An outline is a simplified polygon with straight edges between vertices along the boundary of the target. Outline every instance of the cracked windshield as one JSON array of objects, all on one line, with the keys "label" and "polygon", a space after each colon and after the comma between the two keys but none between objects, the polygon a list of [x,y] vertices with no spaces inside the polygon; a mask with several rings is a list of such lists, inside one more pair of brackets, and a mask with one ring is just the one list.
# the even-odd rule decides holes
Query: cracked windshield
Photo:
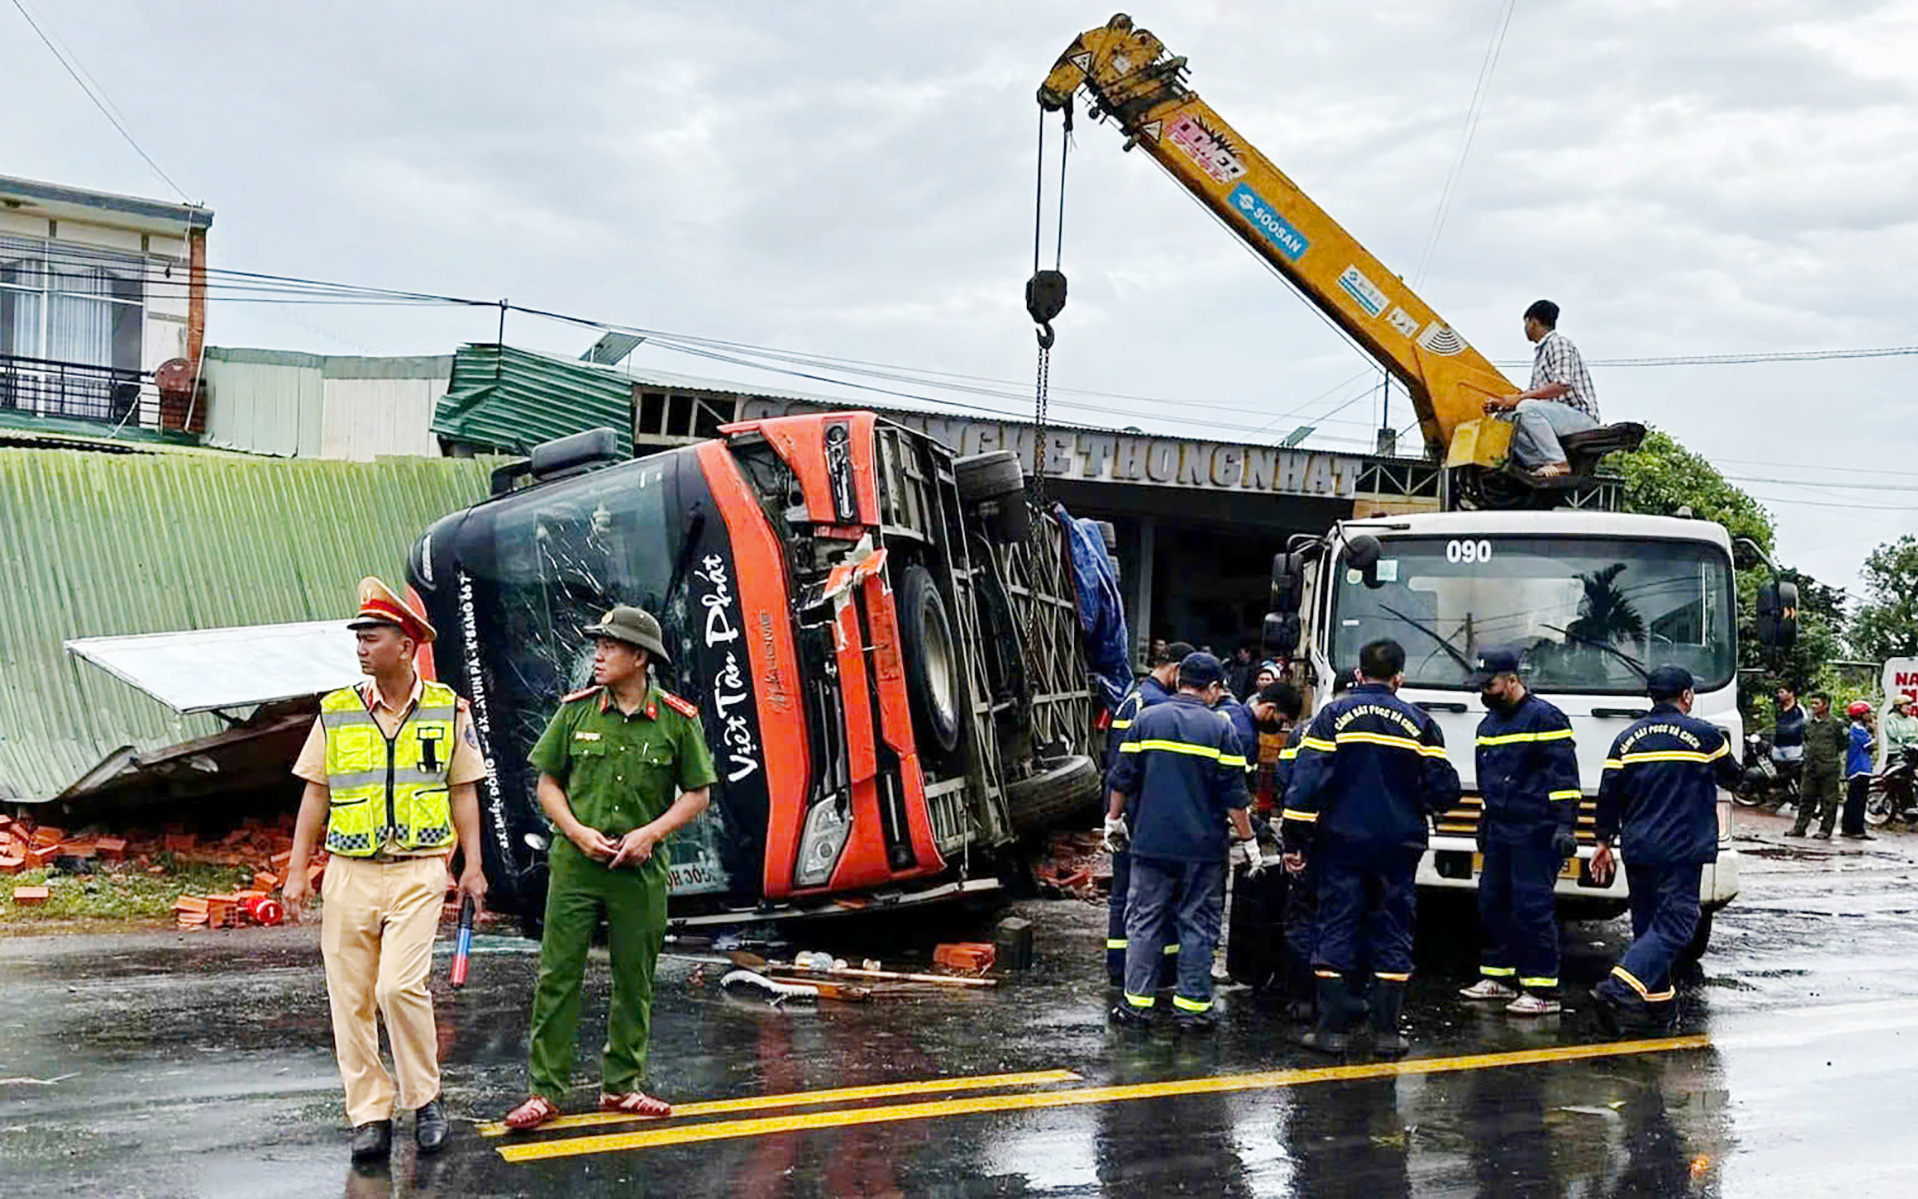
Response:
[{"label": "cracked windshield", "polygon": [[1334,599],[1334,665],[1355,663],[1361,645],[1388,636],[1405,646],[1407,685],[1461,689],[1479,651],[1506,644],[1519,648],[1530,685],[1564,691],[1640,694],[1645,671],[1670,662],[1689,669],[1703,691],[1726,684],[1733,674],[1735,654],[1732,567],[1720,552],[1694,544],[1626,543],[1594,538],[1389,538],[1377,567],[1378,588],[1369,588],[1355,569],[1343,572]]}]

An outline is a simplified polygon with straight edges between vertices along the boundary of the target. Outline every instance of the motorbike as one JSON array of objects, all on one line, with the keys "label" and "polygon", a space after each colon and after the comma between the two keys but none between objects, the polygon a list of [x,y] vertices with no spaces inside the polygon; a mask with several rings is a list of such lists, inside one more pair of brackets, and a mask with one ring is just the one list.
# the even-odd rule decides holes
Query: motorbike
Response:
[{"label": "motorbike", "polygon": [[1798,793],[1796,770],[1782,770],[1772,756],[1772,744],[1769,738],[1755,731],[1746,735],[1743,778],[1733,798],[1740,807],[1770,806],[1775,808],[1785,804],[1796,804]]},{"label": "motorbike", "polygon": [[1877,827],[1895,819],[1918,824],[1918,747],[1905,746],[1889,756],[1885,771],[1873,778],[1866,800],[1865,821]]}]

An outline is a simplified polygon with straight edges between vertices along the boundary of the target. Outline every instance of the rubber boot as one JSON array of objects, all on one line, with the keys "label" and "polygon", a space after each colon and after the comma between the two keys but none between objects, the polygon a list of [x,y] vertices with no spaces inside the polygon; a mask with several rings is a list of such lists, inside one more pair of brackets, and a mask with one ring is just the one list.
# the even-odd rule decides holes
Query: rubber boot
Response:
[{"label": "rubber boot", "polygon": [[1406,983],[1396,981],[1378,980],[1375,986],[1371,1004],[1371,1021],[1374,1037],[1374,1050],[1380,1057],[1395,1058],[1402,1057],[1409,1051],[1410,1041],[1400,1032],[1399,1023]]},{"label": "rubber boot", "polygon": [[1315,1018],[1314,992],[1316,980],[1309,966],[1298,963],[1289,963],[1287,971],[1287,1010],[1290,1020],[1301,1023],[1312,1023]]},{"label": "rubber boot", "polygon": [[1344,1031],[1350,1001],[1345,981],[1339,977],[1319,977],[1317,981],[1318,1021],[1314,1028],[1301,1036],[1301,1044],[1316,1051],[1332,1054],[1342,1054],[1349,1047],[1349,1035]]}]

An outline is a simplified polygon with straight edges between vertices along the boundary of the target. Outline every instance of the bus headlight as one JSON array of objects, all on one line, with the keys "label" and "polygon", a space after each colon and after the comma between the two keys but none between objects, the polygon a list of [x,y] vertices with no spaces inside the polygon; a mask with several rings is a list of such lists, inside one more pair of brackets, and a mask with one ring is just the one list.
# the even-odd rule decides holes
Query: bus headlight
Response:
[{"label": "bus headlight", "polygon": [[794,876],[795,886],[803,888],[826,885],[849,837],[851,823],[849,806],[844,808],[838,799],[830,798],[811,806],[802,831],[799,856]]}]

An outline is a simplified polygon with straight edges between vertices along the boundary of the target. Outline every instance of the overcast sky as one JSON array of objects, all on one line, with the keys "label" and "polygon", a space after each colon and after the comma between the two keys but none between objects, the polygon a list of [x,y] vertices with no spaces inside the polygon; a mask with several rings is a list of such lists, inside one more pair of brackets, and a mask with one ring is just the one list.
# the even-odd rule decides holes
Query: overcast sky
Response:
[{"label": "overcast sky", "polygon": [[[225,0],[25,0],[106,90],[146,150],[192,197],[217,211],[209,246],[214,266],[524,303],[649,328],[1006,380],[1008,394],[1030,388],[1034,348],[1020,293],[1030,269],[1036,86],[1076,32],[1105,23],[1109,10],[1059,0],[727,3],[350,0],[299,6]],[[1540,295],[1563,305],[1562,327],[1592,359],[1918,344],[1918,105],[1918,6],[1825,0],[1518,0],[1467,160],[1420,294],[1495,361],[1529,358],[1518,315]],[[1081,121],[1068,182],[1064,264],[1073,288],[1053,359],[1054,386],[1150,397],[1136,402],[1055,392],[1057,417],[1238,438],[1315,422],[1324,448],[1358,450],[1378,423],[1365,360],[1111,130]],[[1182,0],[1131,13],[1191,63],[1191,85],[1390,267],[1413,275],[1504,0],[1434,0],[1382,5]],[[1605,417],[1657,423],[1737,476],[1825,483],[1745,482],[1774,503],[1784,560],[1844,585],[1873,544],[1918,528],[1918,358],[1594,371]],[[11,115],[2,173],[171,199],[170,190],[121,140],[8,4],[0,4],[0,108]],[[223,304],[212,309],[210,342],[344,353],[437,353],[494,336],[496,312]],[[688,373],[827,390],[645,346],[635,363]],[[594,334],[514,315],[509,342],[577,354]],[[1028,415],[1030,400],[970,396],[963,402]],[[1392,422],[1412,421],[1398,392]]]}]

